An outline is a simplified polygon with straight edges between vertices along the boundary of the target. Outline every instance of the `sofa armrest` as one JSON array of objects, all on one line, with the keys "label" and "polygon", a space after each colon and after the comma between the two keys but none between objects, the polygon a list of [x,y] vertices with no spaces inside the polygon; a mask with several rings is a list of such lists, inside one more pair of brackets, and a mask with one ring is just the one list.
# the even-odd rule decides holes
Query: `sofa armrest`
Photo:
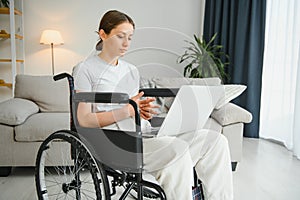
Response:
[{"label": "sofa armrest", "polygon": [[228,103],[225,105],[216,111],[216,109],[212,112],[211,117],[213,118],[217,121],[223,126],[236,123],[250,123],[252,120],[252,114],[239,106],[232,103]]},{"label": "sofa armrest", "polygon": [[21,124],[30,116],[35,113],[39,112],[39,107],[33,102],[26,99],[18,98],[14,98],[0,103],[0,123],[10,125],[17,125]]}]

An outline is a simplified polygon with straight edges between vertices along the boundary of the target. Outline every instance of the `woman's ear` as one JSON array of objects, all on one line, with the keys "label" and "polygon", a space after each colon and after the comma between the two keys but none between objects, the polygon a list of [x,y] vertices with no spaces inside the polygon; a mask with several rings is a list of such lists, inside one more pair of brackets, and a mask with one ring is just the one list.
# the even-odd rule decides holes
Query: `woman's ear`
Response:
[{"label": "woman's ear", "polygon": [[107,37],[107,35],[103,29],[100,29],[99,33],[98,31],[99,37],[103,40],[105,40]]}]

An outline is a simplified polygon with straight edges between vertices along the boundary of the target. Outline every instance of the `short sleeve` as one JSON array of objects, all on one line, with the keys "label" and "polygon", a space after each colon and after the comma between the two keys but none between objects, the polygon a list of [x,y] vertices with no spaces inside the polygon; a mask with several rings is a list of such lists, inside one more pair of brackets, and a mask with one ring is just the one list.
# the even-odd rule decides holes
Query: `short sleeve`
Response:
[{"label": "short sleeve", "polygon": [[86,65],[84,62],[82,62],[78,64],[73,68],[72,76],[73,74],[74,82],[74,88],[75,90],[86,91],[92,91],[92,87],[91,80],[88,73]]},{"label": "short sleeve", "polygon": [[133,71],[132,69],[134,80],[134,84],[135,82],[134,86],[135,90],[134,88],[133,91],[130,96],[132,97],[133,96],[137,95],[139,90],[140,82],[140,77],[138,69],[135,67],[133,67]]},{"label": "short sleeve", "polygon": [[133,65],[129,64],[128,63],[129,72],[127,74],[127,78],[131,80],[128,81],[127,88],[128,92],[127,90],[129,96],[132,97],[138,94],[139,90],[140,82],[140,77],[138,69]]}]

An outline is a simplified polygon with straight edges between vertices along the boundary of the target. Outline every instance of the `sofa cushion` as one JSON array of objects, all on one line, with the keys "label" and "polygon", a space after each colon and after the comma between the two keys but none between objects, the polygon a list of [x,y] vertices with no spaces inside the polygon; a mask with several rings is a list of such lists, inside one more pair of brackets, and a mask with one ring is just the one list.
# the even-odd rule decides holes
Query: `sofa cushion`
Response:
[{"label": "sofa cushion", "polygon": [[155,88],[155,84],[151,79],[151,78],[140,77],[140,88]]},{"label": "sofa cushion", "polygon": [[250,123],[252,120],[252,114],[246,110],[232,103],[228,103],[220,109],[216,110],[216,109],[212,112],[211,117],[215,119],[215,120],[223,126],[230,125],[228,124],[241,123],[239,122],[246,123]]},{"label": "sofa cushion", "polygon": [[51,134],[58,130],[65,129],[70,129],[69,121],[70,121],[69,115],[71,114],[67,113],[37,113],[28,118],[25,123],[15,127],[15,140],[21,142],[31,142],[42,141],[46,138]]},{"label": "sofa cushion", "polygon": [[18,98],[14,98],[0,103],[0,123],[10,125],[18,125],[23,123],[27,118],[33,114],[37,113],[39,111],[39,107],[33,102],[25,99]]},{"label": "sofa cushion", "polygon": [[191,85],[192,83],[192,82],[189,78],[179,77],[170,78],[164,77],[159,77],[155,78],[152,78],[151,80],[155,85],[158,88],[179,88],[183,85]]},{"label": "sofa cushion", "polygon": [[69,98],[68,83],[66,79],[58,81],[54,81],[52,76],[41,76],[21,75],[17,75],[16,78],[15,93],[15,97],[31,100],[37,104],[42,112],[68,112],[69,110],[68,102]]},{"label": "sofa cushion", "polygon": [[245,85],[233,84],[229,84],[227,85],[223,85],[224,88],[224,92],[222,96],[217,103],[215,107],[217,109],[219,109],[228,103],[232,100],[240,95],[246,88],[246,86]]}]

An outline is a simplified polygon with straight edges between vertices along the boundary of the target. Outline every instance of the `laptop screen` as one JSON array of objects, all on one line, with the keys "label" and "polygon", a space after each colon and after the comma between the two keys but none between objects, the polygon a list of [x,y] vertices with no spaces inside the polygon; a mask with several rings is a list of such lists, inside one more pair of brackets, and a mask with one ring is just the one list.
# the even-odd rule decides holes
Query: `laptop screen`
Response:
[{"label": "laptop screen", "polygon": [[187,85],[183,85],[180,89],[169,111],[158,132],[158,136],[175,136],[175,135],[197,130],[202,129],[214,108],[219,99],[224,91],[223,86],[209,86]]}]

